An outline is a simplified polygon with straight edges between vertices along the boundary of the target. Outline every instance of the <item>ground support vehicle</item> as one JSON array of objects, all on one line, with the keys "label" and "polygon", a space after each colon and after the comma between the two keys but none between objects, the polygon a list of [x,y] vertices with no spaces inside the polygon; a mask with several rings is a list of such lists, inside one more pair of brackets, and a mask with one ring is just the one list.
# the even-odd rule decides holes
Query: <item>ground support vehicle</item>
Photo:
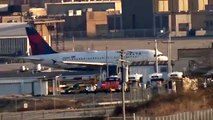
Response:
[{"label": "ground support vehicle", "polygon": [[94,84],[95,85],[91,84],[87,86],[85,90],[87,94],[90,93],[96,93],[97,91],[96,92],[97,88],[97,86],[98,85]]},{"label": "ground support vehicle", "polygon": [[81,93],[85,93],[86,91],[87,84],[83,83],[77,83],[72,86],[70,86],[66,88],[65,88],[64,92],[65,90],[65,94],[74,94]]},{"label": "ground support vehicle", "polygon": [[119,77],[117,76],[112,76],[108,78],[107,78],[105,82],[102,82],[101,90],[105,92],[117,92],[121,91],[121,81]]}]

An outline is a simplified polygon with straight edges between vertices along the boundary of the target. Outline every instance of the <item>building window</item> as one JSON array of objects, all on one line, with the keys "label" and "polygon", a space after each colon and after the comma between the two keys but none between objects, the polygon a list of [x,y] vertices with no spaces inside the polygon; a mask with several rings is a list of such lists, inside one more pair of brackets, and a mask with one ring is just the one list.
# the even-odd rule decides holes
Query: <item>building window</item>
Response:
[{"label": "building window", "polygon": [[179,0],[179,5],[178,3],[179,7],[179,12],[187,12],[188,10],[188,0]]},{"label": "building window", "polygon": [[205,10],[205,5],[208,5],[208,0],[198,0],[198,10]]},{"label": "building window", "polygon": [[8,20],[7,23],[17,23],[17,21],[15,20]]},{"label": "building window", "polygon": [[159,0],[158,3],[158,11],[161,12],[168,12],[168,0]]},{"label": "building window", "polygon": [[189,24],[187,23],[180,23],[179,26],[179,31],[188,31],[189,27]]},{"label": "building window", "polygon": [[207,20],[206,22],[205,20],[205,25],[207,30],[212,30],[213,26],[213,21],[209,20]]}]

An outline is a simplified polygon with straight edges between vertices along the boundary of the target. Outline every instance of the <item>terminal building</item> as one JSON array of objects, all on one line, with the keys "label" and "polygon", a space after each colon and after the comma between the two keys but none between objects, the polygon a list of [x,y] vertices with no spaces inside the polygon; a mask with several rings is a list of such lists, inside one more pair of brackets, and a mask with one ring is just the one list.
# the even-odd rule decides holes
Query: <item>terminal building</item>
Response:
[{"label": "terminal building", "polygon": [[[31,54],[30,46],[29,43],[28,38],[26,34],[25,27],[30,26],[27,22],[19,22],[17,23],[0,23],[0,51],[0,56],[27,56]],[[51,32],[53,33],[54,32],[55,34],[55,31],[50,31],[48,30],[48,26],[46,25],[53,25],[59,23],[64,22],[64,20],[49,20],[45,21],[34,21],[35,28],[37,29],[37,30],[43,37],[49,45],[52,45],[51,38]],[[56,43],[57,45],[57,40]]]},{"label": "terminal building", "polygon": [[28,42],[25,30],[25,27],[28,26],[26,23],[6,23],[4,24],[0,24],[0,55],[5,56],[21,56],[26,55],[30,53],[29,42]]}]

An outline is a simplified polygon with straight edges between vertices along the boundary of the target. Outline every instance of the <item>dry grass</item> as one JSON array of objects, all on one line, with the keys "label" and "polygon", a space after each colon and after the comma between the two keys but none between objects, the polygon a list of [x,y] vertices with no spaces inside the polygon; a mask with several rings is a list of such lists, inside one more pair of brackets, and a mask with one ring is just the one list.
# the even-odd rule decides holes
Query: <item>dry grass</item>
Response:
[{"label": "dry grass", "polygon": [[[23,111],[38,110],[42,110],[59,109],[69,109],[76,108],[80,106],[80,103],[76,101],[70,101],[61,99],[45,98],[37,98],[36,100],[32,98],[15,98],[11,97],[9,98],[1,98],[0,101],[0,112],[6,112]],[[24,104],[27,104],[27,108],[24,108]]]},{"label": "dry grass", "polygon": [[[136,113],[137,115],[150,116],[157,116],[173,114],[175,113],[188,111],[192,111],[210,108],[213,108],[213,87],[211,86],[206,89],[199,89],[199,91],[195,92],[190,92],[177,94],[161,95],[156,96],[152,99],[151,100],[144,103],[139,103],[131,104],[127,105],[126,110],[127,114],[129,114]],[[57,99],[49,98],[42,97],[34,98],[17,98],[15,99],[11,97],[12,98],[1,98],[0,101],[0,112],[24,111],[31,110],[39,110],[60,109],[77,108],[81,106],[82,101],[69,101],[65,99]],[[122,113],[122,108],[118,106],[115,110],[114,114],[117,115],[121,115]],[[28,103],[28,108],[23,108],[24,103]]]},{"label": "dry grass", "polygon": [[[127,113],[132,115],[132,113],[136,113],[137,115],[150,116],[157,116],[173,114],[175,113],[189,111],[194,111],[203,109],[212,108],[213,106],[213,88],[209,87],[208,89],[202,89],[197,92],[190,92],[178,94],[162,95],[155,96],[153,99],[144,103],[140,103],[128,105],[126,108]],[[122,109],[123,108],[119,107],[115,110],[115,115],[119,115],[122,113]]]}]

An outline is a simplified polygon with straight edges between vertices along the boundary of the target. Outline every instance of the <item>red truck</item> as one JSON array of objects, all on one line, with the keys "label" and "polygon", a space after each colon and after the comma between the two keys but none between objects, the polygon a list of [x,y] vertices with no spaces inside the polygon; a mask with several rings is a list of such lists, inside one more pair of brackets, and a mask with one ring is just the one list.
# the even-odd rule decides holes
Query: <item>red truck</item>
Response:
[{"label": "red truck", "polygon": [[107,78],[105,82],[103,82],[101,86],[101,90],[107,92],[112,92],[117,91],[115,92],[121,91],[121,81],[119,77],[117,76],[112,76],[108,78]]}]

